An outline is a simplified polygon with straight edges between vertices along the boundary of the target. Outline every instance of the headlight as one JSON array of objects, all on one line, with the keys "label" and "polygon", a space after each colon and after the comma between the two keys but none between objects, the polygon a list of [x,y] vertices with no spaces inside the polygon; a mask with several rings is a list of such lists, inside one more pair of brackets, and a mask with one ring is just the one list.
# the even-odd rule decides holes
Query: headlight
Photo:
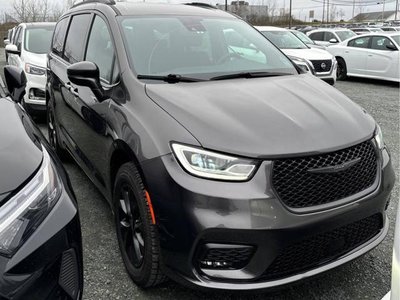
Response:
[{"label": "headlight", "polygon": [[59,198],[61,191],[61,182],[51,161],[49,154],[43,148],[43,160],[40,168],[34,177],[12,198],[0,207],[0,254],[10,256],[14,254],[18,249],[38,227],[52,209]]},{"label": "headlight", "polygon": [[383,149],[385,147],[383,139],[383,135],[381,129],[379,125],[378,124],[375,132],[375,140],[379,149]]},{"label": "headlight", "polygon": [[258,162],[247,159],[243,159],[216,153],[193,147],[173,143],[172,148],[178,160],[185,170],[191,174],[205,178],[232,181],[244,181],[249,179],[253,175]]},{"label": "headlight", "polygon": [[29,74],[36,75],[45,75],[46,71],[45,69],[40,67],[36,66],[26,63],[25,66],[25,72]]},{"label": "headlight", "polygon": [[304,71],[307,72],[314,74],[315,72],[313,66],[306,60],[302,58],[290,56],[288,57],[300,68]]}]

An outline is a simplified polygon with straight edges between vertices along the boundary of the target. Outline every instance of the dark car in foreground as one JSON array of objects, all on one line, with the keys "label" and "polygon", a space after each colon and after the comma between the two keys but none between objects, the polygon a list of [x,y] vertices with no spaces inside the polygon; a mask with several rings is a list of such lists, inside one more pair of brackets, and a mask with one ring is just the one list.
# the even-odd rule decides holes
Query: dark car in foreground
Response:
[{"label": "dark car in foreground", "polygon": [[26,78],[22,70],[10,66],[5,68],[5,76],[8,88],[8,92],[0,79],[0,218],[0,299],[26,300],[81,299],[83,281],[81,235],[77,204],[64,169],[40,132],[20,104],[25,91]]},{"label": "dark car in foreground", "polygon": [[196,287],[232,290],[264,289],[279,286],[318,274],[355,259],[378,245],[389,231],[386,210],[394,179],[389,153],[383,142],[380,128],[369,114],[338,91],[317,78],[303,73],[278,49],[251,26],[234,16],[204,4],[172,5],[126,3],[103,0],[78,4],[62,16],[56,27],[48,62],[47,105],[50,142],[60,155],[70,154],[107,199],[114,213],[118,241],[127,272],[137,284],[143,287],[153,286],[165,280],[165,275],[181,283]]}]

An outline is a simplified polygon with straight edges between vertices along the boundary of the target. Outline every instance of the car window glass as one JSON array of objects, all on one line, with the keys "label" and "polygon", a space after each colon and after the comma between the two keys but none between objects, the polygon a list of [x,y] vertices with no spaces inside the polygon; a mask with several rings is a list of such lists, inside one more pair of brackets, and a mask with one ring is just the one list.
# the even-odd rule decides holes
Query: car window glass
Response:
[{"label": "car window glass", "polygon": [[317,32],[310,34],[309,38],[310,37],[313,40],[319,41],[323,41],[324,33],[325,32]]},{"label": "car window glass", "polygon": [[205,79],[221,75],[244,72],[263,71],[288,73],[293,74],[297,73],[292,64],[279,50],[256,30],[243,21],[223,18],[192,16],[173,16],[157,17],[150,16],[146,17],[127,17],[121,19],[121,24],[130,57],[136,72],[141,75],[161,75],[176,74]]},{"label": "car window glass", "polygon": [[49,25],[45,26],[37,26],[30,28],[26,28],[25,34],[24,47],[26,51],[37,54],[46,54],[50,51],[50,47],[53,34],[54,30],[54,25]]},{"label": "car window glass", "polygon": [[325,32],[324,41],[331,41],[329,40],[334,39],[338,40],[337,39],[333,33],[329,32]]},{"label": "car window glass", "polygon": [[111,83],[112,79],[113,64],[114,60],[115,53],[114,48],[110,34],[107,25],[101,17],[96,16],[89,36],[88,44],[87,49],[86,56],[85,60],[90,61],[94,63],[98,66],[100,73],[100,77],[108,83]]},{"label": "car window glass", "polygon": [[394,44],[388,38],[381,36],[374,36],[373,38],[372,36],[371,49],[387,51],[392,51],[386,47],[389,46],[394,46]]},{"label": "car window glass", "polygon": [[355,39],[349,41],[348,46],[352,47],[361,48],[367,48],[369,43],[370,37],[363,37]]},{"label": "car window glass", "polygon": [[16,30],[16,31],[12,38],[12,44],[16,45],[14,44],[16,44],[17,36],[18,36],[20,31],[20,27],[19,26]]},{"label": "car window glass", "polygon": [[21,50],[22,40],[23,33],[23,29],[21,28],[20,28],[16,41],[15,45],[16,45],[19,50]]},{"label": "car window glass", "polygon": [[91,18],[91,14],[84,14],[78,15],[72,17],[71,23],[69,27],[68,34],[66,39],[64,53],[64,57],[67,61],[71,63],[75,63],[81,61],[83,57],[83,51],[85,44],[86,32],[86,28],[88,28],[90,23]]},{"label": "car window glass", "polygon": [[65,18],[58,22],[58,23],[55,29],[52,45],[52,51],[59,56],[61,56],[63,51],[65,36],[67,30],[69,18]]},{"label": "car window glass", "polygon": [[262,34],[268,38],[274,45],[281,49],[307,49],[307,46],[292,34],[291,32],[287,31],[277,31],[273,30],[275,31],[263,31]]}]

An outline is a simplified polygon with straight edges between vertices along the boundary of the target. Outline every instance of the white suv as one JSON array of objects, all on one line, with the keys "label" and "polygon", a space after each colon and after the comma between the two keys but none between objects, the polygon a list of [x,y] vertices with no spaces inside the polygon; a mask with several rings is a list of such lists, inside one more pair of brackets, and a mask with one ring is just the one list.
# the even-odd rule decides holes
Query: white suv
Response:
[{"label": "white suv", "polygon": [[8,64],[22,68],[25,72],[27,78],[26,93],[23,100],[23,106],[29,113],[34,114],[46,110],[46,101],[45,92],[47,55],[50,50],[50,46],[55,25],[55,23],[21,23],[16,29],[14,39],[14,44],[7,45],[5,49],[8,57]]},{"label": "white suv", "polygon": [[267,26],[255,26],[258,30],[302,69],[316,76],[332,85],[334,85],[336,81],[336,75],[337,63],[335,57],[326,50],[311,48],[304,43],[291,31],[283,28]]},{"label": "white suv", "polygon": [[330,29],[325,28],[323,29],[318,29],[307,32],[307,34],[311,39],[315,41],[316,44],[324,46],[330,46],[334,44],[339,43],[350,38],[357,35],[356,34],[356,33],[348,29],[338,28],[334,29],[336,28]]}]

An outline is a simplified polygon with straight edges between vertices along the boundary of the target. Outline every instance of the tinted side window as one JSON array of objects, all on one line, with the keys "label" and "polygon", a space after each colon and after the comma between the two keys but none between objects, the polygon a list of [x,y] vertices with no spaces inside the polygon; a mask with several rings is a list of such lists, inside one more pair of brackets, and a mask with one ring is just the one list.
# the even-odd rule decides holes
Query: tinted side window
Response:
[{"label": "tinted side window", "polygon": [[75,63],[81,61],[83,57],[83,52],[85,44],[86,33],[90,23],[91,18],[91,14],[84,14],[80,15],[73,16],[69,28],[67,38],[65,43],[64,52],[64,59],[71,63]]},{"label": "tinted side window", "polygon": [[325,32],[324,41],[331,41],[329,40],[334,39],[338,40],[337,39],[333,33],[329,32]]},{"label": "tinted side window", "polygon": [[371,49],[387,51],[392,51],[385,46],[394,46],[394,45],[388,38],[381,36],[374,36],[373,38],[372,36]]},{"label": "tinted side window", "polygon": [[364,37],[360,38],[354,39],[348,42],[348,46],[351,47],[363,48],[367,48],[369,43],[370,37]]},{"label": "tinted side window", "polygon": [[115,56],[115,52],[110,33],[106,24],[102,18],[96,16],[91,31],[88,42],[88,45],[85,60],[93,62],[99,67],[100,73],[100,77],[108,83],[112,82],[113,65]]},{"label": "tinted side window", "polygon": [[52,44],[52,50],[56,55],[61,56],[62,56],[63,49],[64,45],[66,30],[67,32],[68,22],[69,18],[67,17],[58,22],[55,29]]},{"label": "tinted side window", "polygon": [[24,31],[22,27],[20,27],[18,32],[18,36],[17,34],[15,41],[15,44],[18,48],[20,51],[22,42],[23,31]]},{"label": "tinted side window", "polygon": [[317,32],[310,34],[309,38],[310,37],[313,40],[319,41],[323,41],[324,32]]}]

